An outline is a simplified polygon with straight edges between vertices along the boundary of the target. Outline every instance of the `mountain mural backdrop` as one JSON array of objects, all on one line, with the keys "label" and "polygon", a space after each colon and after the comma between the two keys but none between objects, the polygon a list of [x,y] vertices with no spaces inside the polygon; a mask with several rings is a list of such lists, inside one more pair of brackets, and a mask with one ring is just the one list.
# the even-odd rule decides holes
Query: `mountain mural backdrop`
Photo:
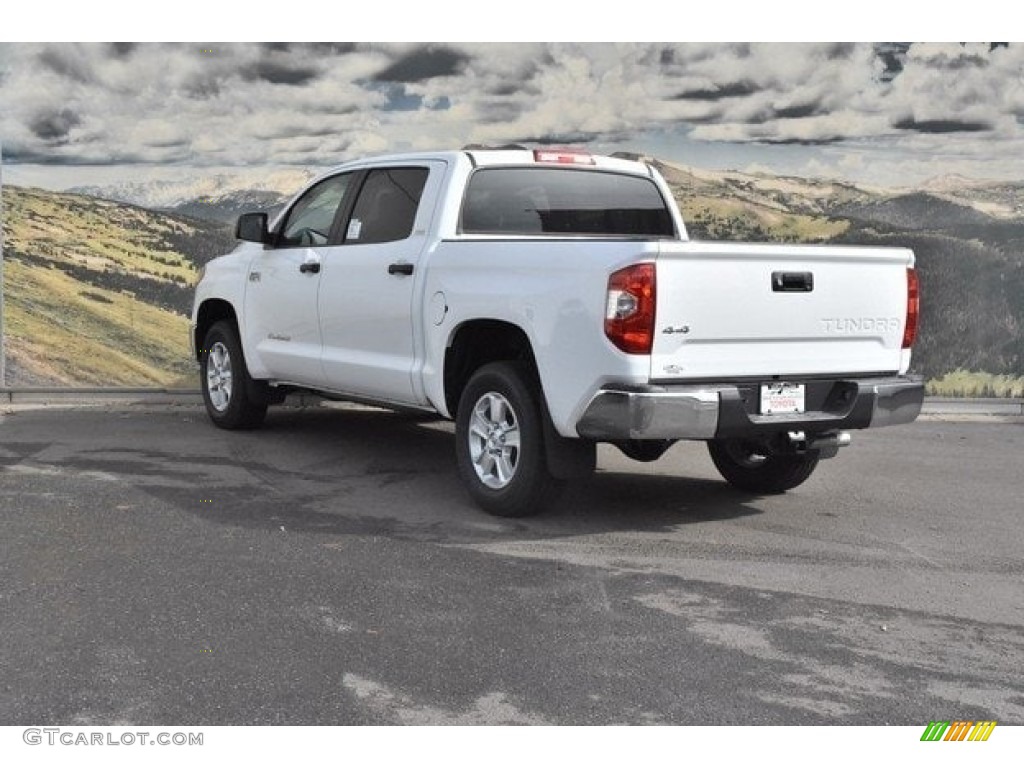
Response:
[{"label": "mountain mural backdrop", "polygon": [[[80,188],[69,193],[5,185],[3,192],[5,249],[5,335],[8,385],[195,386],[195,367],[188,358],[187,319],[198,266],[234,247],[231,222],[244,210],[278,210],[309,175],[298,173],[253,186],[251,179],[218,178],[200,188],[162,184]],[[913,190],[882,189],[846,183],[754,173],[698,170],[651,159],[668,181],[682,209],[692,238],[789,242],[821,242],[908,246],[917,254],[923,300],[922,328],[912,368],[934,380],[959,370],[983,372],[1002,384],[984,394],[1012,394],[1024,379],[1024,184],[979,182],[957,177],[940,178]]]}]

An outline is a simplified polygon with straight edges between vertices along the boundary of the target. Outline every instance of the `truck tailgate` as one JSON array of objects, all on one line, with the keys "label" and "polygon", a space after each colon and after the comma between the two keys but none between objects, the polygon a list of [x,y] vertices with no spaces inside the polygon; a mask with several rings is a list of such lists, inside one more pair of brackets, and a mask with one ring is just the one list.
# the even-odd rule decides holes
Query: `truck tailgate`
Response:
[{"label": "truck tailgate", "polygon": [[901,370],[901,349],[907,302],[907,268],[913,266],[914,255],[908,249],[853,247],[684,242],[664,244],[657,258],[657,300],[655,336],[651,359],[652,381],[892,372]]}]

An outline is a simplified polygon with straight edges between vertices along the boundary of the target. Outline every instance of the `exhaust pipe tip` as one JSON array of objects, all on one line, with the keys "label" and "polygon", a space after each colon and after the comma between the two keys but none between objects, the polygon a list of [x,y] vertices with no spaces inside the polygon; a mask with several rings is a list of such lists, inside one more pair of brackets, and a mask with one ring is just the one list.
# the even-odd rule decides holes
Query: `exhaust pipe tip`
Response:
[{"label": "exhaust pipe tip", "polygon": [[785,437],[788,441],[788,450],[799,454],[811,451],[817,452],[819,459],[828,459],[837,455],[839,448],[851,445],[852,437],[849,431],[838,431],[809,436],[803,431],[789,431]]},{"label": "exhaust pipe tip", "polygon": [[805,442],[805,450],[810,450],[817,451],[819,455],[819,459],[826,459],[834,457],[838,452],[839,448],[847,446],[852,442],[852,437],[850,433],[846,431],[840,431],[838,432],[828,433],[815,436]]}]

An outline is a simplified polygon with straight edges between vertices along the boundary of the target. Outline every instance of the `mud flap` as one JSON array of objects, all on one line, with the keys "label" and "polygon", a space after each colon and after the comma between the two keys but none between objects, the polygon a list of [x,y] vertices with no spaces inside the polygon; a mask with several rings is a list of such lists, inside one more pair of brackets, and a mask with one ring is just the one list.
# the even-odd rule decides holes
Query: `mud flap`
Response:
[{"label": "mud flap", "polygon": [[542,417],[544,429],[544,444],[548,470],[556,478],[566,480],[588,478],[596,468],[596,441],[579,438],[566,438],[558,434],[553,425],[544,399],[541,396]]}]

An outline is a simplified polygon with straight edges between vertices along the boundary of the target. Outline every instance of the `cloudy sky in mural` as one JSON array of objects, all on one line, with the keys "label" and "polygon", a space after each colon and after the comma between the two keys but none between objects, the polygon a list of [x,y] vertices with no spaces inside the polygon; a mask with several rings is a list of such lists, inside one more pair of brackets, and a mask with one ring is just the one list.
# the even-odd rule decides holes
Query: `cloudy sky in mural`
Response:
[{"label": "cloudy sky in mural", "polygon": [[952,173],[981,178],[1024,178],[1024,46],[996,44],[455,44],[8,44],[0,46],[0,133],[7,179],[51,186],[225,167],[324,166],[369,153],[505,142],[588,145],[599,151],[630,149],[697,166],[833,176],[886,185],[909,184]]}]

